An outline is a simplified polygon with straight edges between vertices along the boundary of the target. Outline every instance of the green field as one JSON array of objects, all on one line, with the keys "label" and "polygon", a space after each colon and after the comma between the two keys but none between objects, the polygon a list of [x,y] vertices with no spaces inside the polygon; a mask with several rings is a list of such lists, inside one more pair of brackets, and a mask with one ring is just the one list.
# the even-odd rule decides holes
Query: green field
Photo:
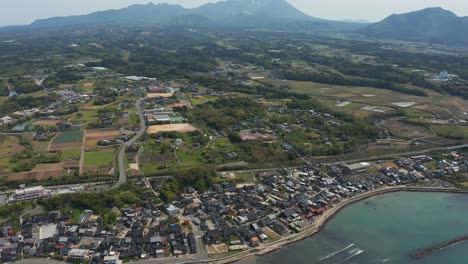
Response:
[{"label": "green field", "polygon": [[207,96],[201,96],[196,98],[192,96],[189,96],[190,100],[191,101],[193,105],[198,105],[213,101],[216,101],[218,98],[214,96],[210,96],[206,95]]},{"label": "green field", "polygon": [[54,144],[58,144],[76,142],[81,142],[83,138],[83,131],[72,131],[68,132],[64,132],[58,135],[53,141]]},{"label": "green field", "polygon": [[11,158],[9,157],[0,157],[0,174],[7,173],[11,170],[10,169],[14,167],[14,165],[11,161]]},{"label": "green field", "polygon": [[401,111],[406,117],[413,118],[421,118],[419,117],[427,118],[431,118],[432,116],[430,113],[423,111],[415,109],[408,108],[406,109],[402,109]]},{"label": "green field", "polygon": [[87,166],[101,166],[112,165],[114,161],[114,156],[115,158],[114,152],[86,152],[84,158],[84,165]]},{"label": "green field", "polygon": [[94,122],[98,120],[98,112],[97,110],[93,110],[81,109],[79,113],[83,115],[82,116],[78,116],[76,113],[74,116],[72,116],[73,121],[85,123],[89,123]]},{"label": "green field", "polygon": [[431,126],[432,130],[437,134],[441,136],[461,136],[468,137],[468,127],[464,126],[460,126],[440,125],[433,125],[435,126]]},{"label": "green field", "polygon": [[66,149],[62,151],[62,158],[65,159],[79,159],[81,156],[81,149],[77,148],[75,149]]}]

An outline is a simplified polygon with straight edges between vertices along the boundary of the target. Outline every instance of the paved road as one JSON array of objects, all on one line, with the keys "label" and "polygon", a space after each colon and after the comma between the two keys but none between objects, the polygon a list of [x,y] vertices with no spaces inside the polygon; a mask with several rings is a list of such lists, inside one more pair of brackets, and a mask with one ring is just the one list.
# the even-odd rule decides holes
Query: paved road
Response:
[{"label": "paved road", "polygon": [[126,147],[130,146],[133,144],[145,133],[146,129],[146,123],[144,117],[143,112],[141,108],[141,104],[144,98],[140,98],[136,103],[136,113],[139,115],[140,119],[141,128],[135,136],[127,142],[120,147],[117,160],[119,169],[119,179],[116,183],[112,188],[114,189],[119,187],[124,183],[125,183],[127,179],[125,161],[125,151]]}]

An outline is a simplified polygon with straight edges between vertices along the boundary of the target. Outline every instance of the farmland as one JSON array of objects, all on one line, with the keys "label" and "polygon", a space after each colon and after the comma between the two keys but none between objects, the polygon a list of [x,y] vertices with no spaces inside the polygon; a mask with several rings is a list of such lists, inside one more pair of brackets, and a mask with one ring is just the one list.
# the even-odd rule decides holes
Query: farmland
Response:
[{"label": "farmland", "polygon": [[84,158],[84,165],[87,166],[103,166],[112,165],[114,162],[115,155],[113,151],[101,151],[97,152],[86,152]]},{"label": "farmland", "polygon": [[69,132],[63,132],[57,135],[52,141],[50,146],[50,150],[73,148],[79,147],[82,145],[83,137],[83,131],[71,131]]},{"label": "farmland", "polygon": [[430,127],[434,130],[434,132],[441,136],[449,137],[468,138],[468,126],[460,126],[440,125],[435,125]]},{"label": "farmland", "polygon": [[75,148],[73,149],[66,149],[62,150],[62,158],[65,159],[80,159],[81,155],[81,149],[79,148]]},{"label": "farmland", "polygon": [[25,148],[19,144],[19,140],[17,137],[11,136],[4,136],[4,137],[0,135],[0,156],[11,155],[12,155],[19,152]]},{"label": "farmland", "polygon": [[40,121],[36,121],[31,124],[36,125],[51,126],[55,126],[59,123],[64,121],[62,120],[38,120]]},{"label": "farmland", "polygon": [[92,130],[86,130],[85,137],[86,146],[96,146],[98,141],[104,140],[108,140],[111,141],[116,139],[120,134],[119,130],[113,129],[94,129]]},{"label": "farmland", "polygon": [[68,132],[65,132],[61,133],[53,139],[53,144],[60,144],[76,142],[82,142],[83,138],[83,131],[72,131]]}]

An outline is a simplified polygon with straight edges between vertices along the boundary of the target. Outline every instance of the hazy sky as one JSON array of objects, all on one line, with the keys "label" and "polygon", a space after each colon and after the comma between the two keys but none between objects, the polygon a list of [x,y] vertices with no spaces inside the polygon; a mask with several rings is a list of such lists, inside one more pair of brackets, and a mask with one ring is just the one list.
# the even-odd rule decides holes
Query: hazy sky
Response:
[{"label": "hazy sky", "polygon": [[[467,0],[287,0],[292,4],[304,12],[312,16],[323,18],[340,20],[345,19],[364,19],[370,21],[378,21],[391,14],[396,13],[403,13],[429,7],[439,6],[450,10],[461,16],[468,16],[468,4]],[[99,10],[121,8],[136,3],[147,3],[152,0],[0,0],[0,25],[24,24],[28,24],[39,18],[46,18],[54,16],[62,16],[84,14]],[[163,2],[175,4],[180,4],[186,7],[195,7],[210,2],[217,2],[217,0],[153,0],[152,2],[156,3]]]}]

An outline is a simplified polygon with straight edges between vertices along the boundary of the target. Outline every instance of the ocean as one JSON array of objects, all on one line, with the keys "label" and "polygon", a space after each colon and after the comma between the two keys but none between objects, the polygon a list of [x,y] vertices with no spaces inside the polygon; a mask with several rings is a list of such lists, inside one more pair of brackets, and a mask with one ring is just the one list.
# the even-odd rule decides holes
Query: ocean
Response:
[{"label": "ocean", "polygon": [[390,264],[420,263],[425,264],[464,264],[468,263],[468,241],[454,246],[419,260],[413,260],[409,254],[423,248],[438,244],[468,234],[468,194],[399,192],[374,197],[354,204],[344,209],[328,222],[323,231],[314,236],[290,245],[268,255],[253,258],[240,262],[244,264],[313,264],[317,263],[324,264],[352,263],[369,264],[383,263]]}]

